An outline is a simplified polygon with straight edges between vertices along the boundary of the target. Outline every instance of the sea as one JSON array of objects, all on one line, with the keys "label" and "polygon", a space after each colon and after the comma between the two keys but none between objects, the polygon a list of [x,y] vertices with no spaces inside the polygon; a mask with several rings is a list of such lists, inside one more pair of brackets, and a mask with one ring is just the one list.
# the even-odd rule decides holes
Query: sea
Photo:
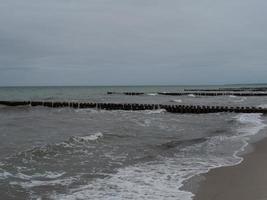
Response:
[{"label": "sea", "polygon": [[[253,141],[266,137],[267,116],[259,113],[242,114],[232,113],[186,114],[169,113],[164,110],[122,111],[112,111],[93,109],[54,108],[25,106],[9,107],[0,105],[0,199],[7,200],[101,200],[139,199],[168,200],[191,200],[195,194],[189,189],[197,183],[192,180],[190,188],[185,189],[185,183],[193,177],[205,173],[214,168],[236,165],[243,161],[242,155]],[[0,101],[7,100],[32,100],[55,101],[59,100],[70,101],[127,103],[146,103],[184,105],[260,106],[267,107],[267,97],[242,97],[233,95],[225,96],[174,96],[158,95],[157,92],[176,92],[192,88],[206,88],[211,89],[221,87],[267,87],[267,85],[228,85],[223,86],[103,86],[87,87],[83,86],[61,87],[0,87]],[[120,92],[144,92],[144,95],[132,96],[120,94]],[[118,92],[109,96],[108,91]]]}]

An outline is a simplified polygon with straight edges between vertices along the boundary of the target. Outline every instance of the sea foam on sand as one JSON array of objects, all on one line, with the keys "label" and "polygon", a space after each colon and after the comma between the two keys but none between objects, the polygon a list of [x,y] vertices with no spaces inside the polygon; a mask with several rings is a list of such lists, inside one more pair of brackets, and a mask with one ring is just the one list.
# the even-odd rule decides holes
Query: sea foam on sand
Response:
[{"label": "sea foam on sand", "polygon": [[[183,182],[196,175],[207,172],[211,169],[223,166],[235,165],[241,162],[243,159],[236,155],[247,146],[249,137],[256,134],[265,127],[261,118],[261,114],[238,114],[235,118],[241,127],[237,130],[237,134],[228,136],[217,136],[209,138],[206,142],[179,149],[179,152],[172,157],[159,157],[157,161],[142,163],[127,167],[118,169],[117,173],[111,174],[105,178],[98,178],[84,186],[69,190],[68,194],[54,194],[50,197],[53,199],[71,200],[78,199],[97,199],[101,200],[108,199],[112,200],[127,199],[153,199],[158,200],[162,199],[171,200],[191,200],[194,195],[190,192],[182,190]],[[243,145],[231,155],[223,157],[219,154],[213,153],[218,151],[218,148],[225,148],[224,144],[231,144],[231,142],[243,142]],[[200,156],[199,152],[203,151],[205,148],[204,155]]]}]

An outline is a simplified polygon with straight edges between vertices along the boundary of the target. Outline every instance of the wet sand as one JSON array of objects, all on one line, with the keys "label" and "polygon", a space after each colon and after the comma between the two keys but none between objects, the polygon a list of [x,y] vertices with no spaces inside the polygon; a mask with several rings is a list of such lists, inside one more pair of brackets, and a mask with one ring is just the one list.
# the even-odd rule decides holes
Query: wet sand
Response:
[{"label": "wet sand", "polygon": [[218,168],[212,170],[206,174],[204,179],[201,183],[196,193],[194,200],[267,200],[267,138],[261,141],[254,144],[254,151],[244,156],[244,161],[240,164],[236,166]]}]

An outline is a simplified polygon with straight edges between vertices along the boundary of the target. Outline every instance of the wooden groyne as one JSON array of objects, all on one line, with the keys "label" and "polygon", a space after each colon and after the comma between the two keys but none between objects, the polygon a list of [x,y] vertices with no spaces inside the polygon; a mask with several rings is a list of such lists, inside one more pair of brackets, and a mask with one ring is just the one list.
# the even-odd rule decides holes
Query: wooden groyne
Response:
[{"label": "wooden groyne", "polygon": [[[189,95],[202,96],[267,96],[267,92],[226,92],[228,91],[223,92],[219,91],[217,92],[213,91],[213,92],[208,91],[202,92],[198,91],[198,92],[193,91],[191,92],[158,92],[155,94],[161,95],[178,96],[185,96]],[[123,93],[115,92],[108,92],[106,93],[110,95],[115,94],[121,94],[133,96],[139,95],[143,95],[146,93],[140,92],[121,92]]]},{"label": "wooden groyne", "polygon": [[267,108],[255,107],[240,107],[218,106],[212,106],[190,105],[174,105],[152,104],[140,104],[118,103],[103,103],[81,102],[72,102],[74,101],[69,102],[49,101],[0,101],[0,105],[13,106],[41,106],[55,108],[66,107],[78,109],[93,108],[97,109],[110,110],[131,110],[135,111],[140,110],[151,110],[164,109],[168,112],[175,113],[194,113],[198,114],[205,113],[230,112],[241,113],[262,113],[267,114]]},{"label": "wooden groyne", "polygon": [[255,92],[249,92],[251,93],[245,92],[161,92],[157,94],[163,95],[178,96],[192,95],[199,96],[267,96],[267,93]]},{"label": "wooden groyne", "polygon": [[121,94],[133,96],[139,95],[143,95],[146,93],[140,92],[121,92],[123,93],[115,92],[108,92],[106,93],[111,95],[112,94]]},{"label": "wooden groyne", "polygon": [[190,92],[194,91],[199,92],[197,91],[209,92],[213,92],[217,91],[222,92],[226,91],[231,92],[246,92],[244,91],[251,92],[266,92],[267,90],[267,88],[265,87],[257,87],[253,88],[249,87],[244,87],[240,88],[226,88],[206,89],[197,88],[193,89],[184,89],[184,91],[192,91]]}]

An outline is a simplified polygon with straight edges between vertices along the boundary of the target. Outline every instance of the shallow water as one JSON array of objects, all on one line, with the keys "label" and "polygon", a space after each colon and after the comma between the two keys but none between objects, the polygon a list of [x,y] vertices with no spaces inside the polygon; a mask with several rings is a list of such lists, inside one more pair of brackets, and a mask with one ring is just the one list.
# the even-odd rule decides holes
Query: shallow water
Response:
[{"label": "shallow water", "polygon": [[[168,113],[163,110],[149,111],[101,111],[93,109],[74,109],[64,108],[56,109],[40,107],[10,107],[0,106],[0,193],[1,199],[179,199],[184,200],[191,199],[193,193],[182,191],[180,188],[184,180],[215,167],[237,164],[243,160],[236,154],[246,146],[249,138],[263,129],[266,117],[260,114],[249,114],[217,113],[196,115],[192,114],[176,114]],[[237,97],[233,96],[209,97],[203,97],[183,96],[179,97],[155,95],[150,95],[156,91],[167,91],[181,89],[172,87],[148,88],[112,88],[115,91],[145,91],[151,94],[141,96],[107,95],[111,88],[81,88],[13,88],[11,92],[5,88],[0,89],[0,97],[4,99],[48,99],[53,100],[60,99],[81,100],[103,102],[124,102],[149,103],[219,105],[229,105],[249,106],[267,105],[267,97]]]}]

